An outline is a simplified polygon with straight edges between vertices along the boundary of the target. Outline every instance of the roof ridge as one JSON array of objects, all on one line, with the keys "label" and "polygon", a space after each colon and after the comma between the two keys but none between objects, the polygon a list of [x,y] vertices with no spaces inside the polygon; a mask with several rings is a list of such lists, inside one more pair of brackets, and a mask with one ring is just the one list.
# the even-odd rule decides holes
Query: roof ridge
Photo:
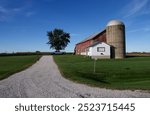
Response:
[{"label": "roof ridge", "polygon": [[79,44],[88,40],[92,39],[98,35],[99,34],[105,31],[106,29],[107,28],[103,29],[102,31],[98,32],[96,32],[83,40],[80,42],[76,44]]}]

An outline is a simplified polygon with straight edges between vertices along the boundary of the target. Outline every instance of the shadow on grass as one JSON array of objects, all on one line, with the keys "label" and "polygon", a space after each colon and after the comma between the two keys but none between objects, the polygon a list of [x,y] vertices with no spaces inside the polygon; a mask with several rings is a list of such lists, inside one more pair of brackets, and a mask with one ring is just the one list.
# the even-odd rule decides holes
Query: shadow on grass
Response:
[{"label": "shadow on grass", "polygon": [[126,56],[126,58],[132,58],[137,57],[139,56]]},{"label": "shadow on grass", "polygon": [[106,75],[102,73],[87,73],[81,72],[77,72],[76,74],[81,77],[85,79],[91,80],[97,82],[99,82],[105,84],[109,84],[111,83],[107,82],[106,77]]}]

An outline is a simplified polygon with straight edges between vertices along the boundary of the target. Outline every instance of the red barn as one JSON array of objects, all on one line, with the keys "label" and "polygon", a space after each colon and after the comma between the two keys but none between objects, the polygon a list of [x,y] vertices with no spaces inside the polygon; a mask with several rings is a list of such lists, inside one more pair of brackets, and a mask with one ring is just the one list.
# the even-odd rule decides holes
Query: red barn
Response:
[{"label": "red barn", "polygon": [[82,55],[91,56],[89,57],[96,58],[111,58],[120,59],[125,58],[126,47],[125,46],[125,26],[123,22],[118,20],[112,20],[106,25],[106,29],[93,35],[89,37],[77,44],[76,43],[75,50],[75,54]]},{"label": "red barn", "polygon": [[104,29],[104,30],[93,35],[89,37],[77,44],[76,43],[75,50],[75,54],[83,55],[87,55],[86,54],[87,47],[88,47],[96,42],[106,42],[106,29]]}]

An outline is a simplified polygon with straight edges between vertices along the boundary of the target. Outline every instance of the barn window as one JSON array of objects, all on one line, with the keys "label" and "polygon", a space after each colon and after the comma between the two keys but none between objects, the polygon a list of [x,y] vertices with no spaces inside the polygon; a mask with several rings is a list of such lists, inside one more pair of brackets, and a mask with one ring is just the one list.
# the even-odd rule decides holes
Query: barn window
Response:
[{"label": "barn window", "polygon": [[105,47],[97,47],[97,52],[105,52]]}]

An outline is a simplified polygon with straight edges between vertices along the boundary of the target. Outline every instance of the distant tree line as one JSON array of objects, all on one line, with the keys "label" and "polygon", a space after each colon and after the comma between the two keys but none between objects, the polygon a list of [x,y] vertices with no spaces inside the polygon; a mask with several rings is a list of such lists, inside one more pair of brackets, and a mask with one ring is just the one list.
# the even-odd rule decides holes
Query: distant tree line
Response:
[{"label": "distant tree line", "polygon": [[[0,56],[20,56],[33,55],[51,55],[51,52],[43,52],[38,51],[34,52],[23,52],[9,53],[0,53]],[[65,54],[73,54],[73,52],[68,52]]]},{"label": "distant tree line", "polygon": [[19,56],[32,55],[50,55],[50,52],[43,52],[38,51],[34,52],[23,52],[9,53],[0,53],[0,56]]}]

